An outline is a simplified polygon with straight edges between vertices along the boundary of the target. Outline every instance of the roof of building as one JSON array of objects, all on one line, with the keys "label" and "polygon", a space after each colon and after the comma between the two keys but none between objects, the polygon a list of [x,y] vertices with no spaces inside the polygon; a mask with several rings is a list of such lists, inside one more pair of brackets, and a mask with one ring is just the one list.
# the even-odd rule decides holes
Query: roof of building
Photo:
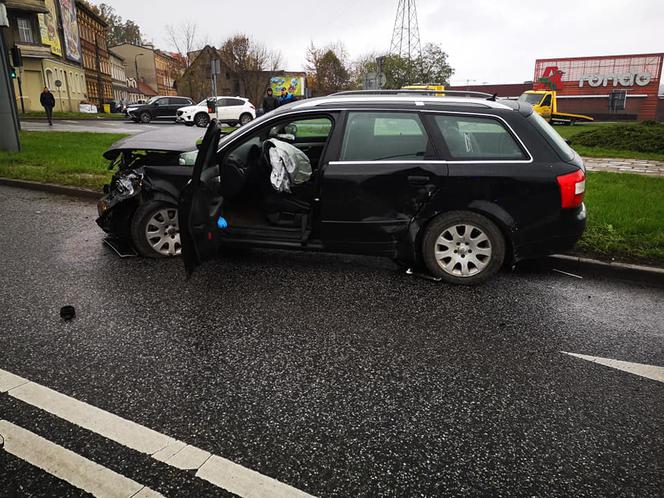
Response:
[{"label": "roof of building", "polygon": [[83,10],[89,15],[95,19],[95,21],[102,25],[104,27],[109,27],[105,20],[99,16],[98,11],[95,12],[96,6],[92,6],[84,0],[76,0],[77,9]]},{"label": "roof of building", "polygon": [[41,13],[49,13],[48,9],[45,4],[45,0],[4,0],[7,9]]},{"label": "roof of building", "polygon": [[141,93],[145,95],[150,97],[158,95],[158,93],[154,90],[147,84],[143,81],[139,81],[138,84],[138,88],[140,92]]}]

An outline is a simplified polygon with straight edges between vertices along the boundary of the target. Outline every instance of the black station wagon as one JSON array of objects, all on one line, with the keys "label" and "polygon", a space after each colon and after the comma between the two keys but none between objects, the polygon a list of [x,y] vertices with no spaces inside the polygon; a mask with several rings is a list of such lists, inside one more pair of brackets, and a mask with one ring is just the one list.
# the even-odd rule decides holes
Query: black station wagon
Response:
[{"label": "black station wagon", "polygon": [[[447,96],[364,94],[360,92],[341,94],[294,103],[281,108],[222,138],[219,125],[212,121],[198,150],[190,181],[180,191],[179,201],[161,195],[159,206],[168,214],[155,217],[145,228],[147,250],[178,240],[188,274],[203,262],[217,256],[222,245],[238,245],[387,256],[410,268],[418,268],[453,284],[475,284],[485,280],[506,264],[570,249],[582,235],[586,222],[585,193],[585,169],[580,158],[528,104],[504,100]],[[151,183],[145,172],[133,181]]]}]

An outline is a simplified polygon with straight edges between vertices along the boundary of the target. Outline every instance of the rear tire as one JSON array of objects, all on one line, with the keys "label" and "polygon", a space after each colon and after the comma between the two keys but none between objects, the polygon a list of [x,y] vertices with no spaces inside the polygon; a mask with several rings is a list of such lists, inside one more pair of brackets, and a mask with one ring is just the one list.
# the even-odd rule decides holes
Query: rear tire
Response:
[{"label": "rear tire", "polygon": [[201,128],[205,128],[209,125],[210,121],[210,116],[206,113],[200,113],[195,115],[194,119],[195,125]]},{"label": "rear tire", "polygon": [[166,258],[180,256],[181,248],[177,206],[163,201],[148,201],[140,206],[136,211],[132,219],[130,228],[132,240],[136,248],[142,256],[150,258]]},{"label": "rear tire", "polygon": [[148,124],[151,122],[152,118],[152,117],[149,112],[142,112],[140,116],[140,121],[144,124]]},{"label": "rear tire", "polygon": [[477,285],[487,280],[501,268],[505,257],[505,240],[499,228],[489,219],[476,213],[467,211],[454,211],[435,218],[427,227],[424,232],[422,251],[423,260],[430,273],[446,282],[457,285]]}]

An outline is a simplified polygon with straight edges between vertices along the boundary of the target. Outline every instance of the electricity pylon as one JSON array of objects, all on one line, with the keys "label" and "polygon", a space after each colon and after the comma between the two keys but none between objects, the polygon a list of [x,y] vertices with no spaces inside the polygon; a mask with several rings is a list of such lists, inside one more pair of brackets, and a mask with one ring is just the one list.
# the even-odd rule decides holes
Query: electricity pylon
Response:
[{"label": "electricity pylon", "polygon": [[416,4],[416,0],[399,0],[397,12],[390,50],[390,55],[395,55],[412,60],[421,56],[421,45],[419,28]]}]

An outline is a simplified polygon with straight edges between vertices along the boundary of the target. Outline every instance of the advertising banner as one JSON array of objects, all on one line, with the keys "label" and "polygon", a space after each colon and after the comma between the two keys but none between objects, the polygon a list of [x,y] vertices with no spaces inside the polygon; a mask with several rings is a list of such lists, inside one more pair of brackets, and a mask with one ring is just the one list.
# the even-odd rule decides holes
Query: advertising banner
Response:
[{"label": "advertising banner", "polygon": [[535,78],[535,87],[556,90],[565,90],[589,88],[600,89],[638,89],[659,83],[662,70],[662,54],[640,54],[636,55],[549,59],[536,61]]},{"label": "advertising banner", "polygon": [[57,30],[57,12],[55,2],[55,0],[46,0],[45,4],[50,13],[44,14],[38,14],[40,32],[40,36],[42,44],[50,46],[52,54],[62,57],[62,48],[59,36]]},{"label": "advertising banner", "polygon": [[60,11],[62,18],[62,24],[64,35],[66,57],[71,60],[77,62],[81,62],[81,52],[79,34],[76,11],[75,0],[59,0],[60,4]]},{"label": "advertising banner", "polygon": [[289,94],[291,94],[297,97],[304,97],[305,93],[305,86],[304,77],[295,77],[286,76],[282,77],[272,77],[270,81],[270,85],[275,96],[280,96],[283,88],[286,88]]}]

